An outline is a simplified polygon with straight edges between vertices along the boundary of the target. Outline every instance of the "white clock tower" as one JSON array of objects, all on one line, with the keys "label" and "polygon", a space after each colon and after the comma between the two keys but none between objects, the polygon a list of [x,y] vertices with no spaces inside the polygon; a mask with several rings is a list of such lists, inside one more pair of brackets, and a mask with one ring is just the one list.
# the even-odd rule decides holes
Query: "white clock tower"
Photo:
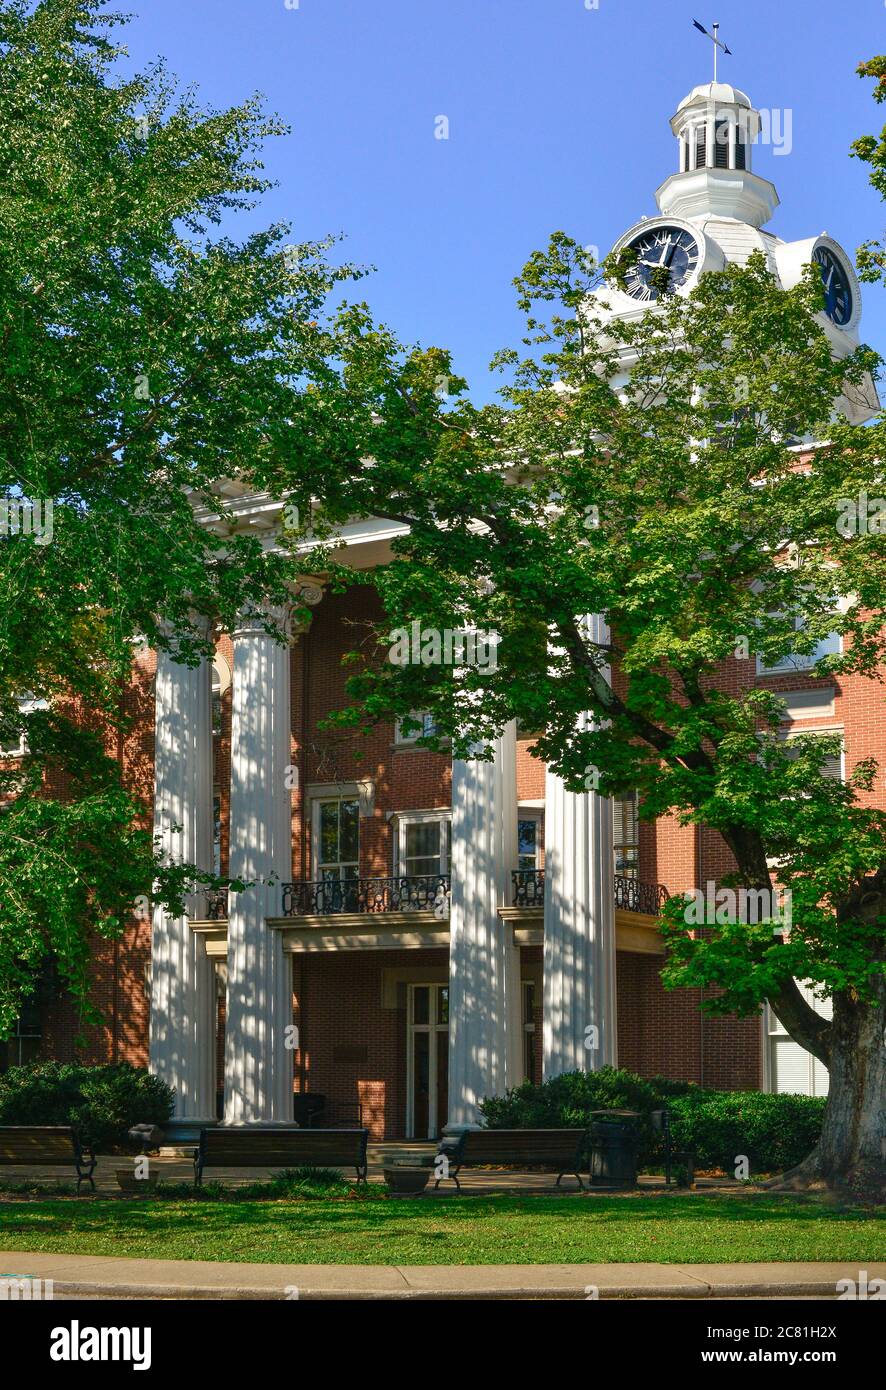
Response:
[{"label": "white clock tower", "polygon": [[[594,297],[607,305],[602,317],[627,318],[646,313],[659,297],[660,276],[651,273],[664,265],[670,269],[669,291],[687,295],[706,271],[721,270],[729,263],[745,264],[753,252],[762,252],[777,284],[787,290],[798,283],[807,264],[819,264],[827,301],[820,317],[837,357],[847,356],[859,343],[860,289],[849,254],[826,233],[789,243],[764,229],[780,202],[773,183],[752,171],[752,155],[763,121],[745,93],[729,84],[715,81],[695,87],[680,103],[670,123],[678,148],[678,171],[666,179],[655,193],[660,215],[643,219],[615,242],[614,254],[631,247],[638,257],[626,278],[624,288],[609,284]],[[880,409],[873,384],[840,402],[840,411],[855,423],[868,419]]]}]

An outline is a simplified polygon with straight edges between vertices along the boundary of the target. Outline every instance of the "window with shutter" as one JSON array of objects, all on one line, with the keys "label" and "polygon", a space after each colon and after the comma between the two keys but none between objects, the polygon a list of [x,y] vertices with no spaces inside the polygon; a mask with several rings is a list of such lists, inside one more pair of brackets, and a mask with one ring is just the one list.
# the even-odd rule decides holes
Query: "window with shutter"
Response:
[{"label": "window with shutter", "polygon": [[634,791],[613,800],[613,841],[615,861],[614,868],[617,875],[636,877],[638,868],[639,830],[638,807],[638,793]]},{"label": "window with shutter", "polygon": [[729,122],[725,120],[717,120],[715,127],[715,140],[714,159],[715,167],[724,169],[729,167]]}]

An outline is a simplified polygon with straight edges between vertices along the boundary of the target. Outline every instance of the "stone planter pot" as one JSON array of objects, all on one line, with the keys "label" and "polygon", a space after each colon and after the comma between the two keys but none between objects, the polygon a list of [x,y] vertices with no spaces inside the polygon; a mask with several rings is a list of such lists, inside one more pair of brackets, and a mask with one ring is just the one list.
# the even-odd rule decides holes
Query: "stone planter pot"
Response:
[{"label": "stone planter pot", "polygon": [[155,1171],[150,1171],[146,1177],[136,1178],[132,1167],[119,1168],[115,1171],[118,1185],[122,1191],[135,1195],[141,1195],[154,1192],[159,1174]]},{"label": "stone planter pot", "polygon": [[383,1170],[385,1180],[391,1192],[400,1195],[419,1195],[426,1187],[432,1172],[431,1167],[426,1165],[422,1166],[402,1163],[385,1166]]}]

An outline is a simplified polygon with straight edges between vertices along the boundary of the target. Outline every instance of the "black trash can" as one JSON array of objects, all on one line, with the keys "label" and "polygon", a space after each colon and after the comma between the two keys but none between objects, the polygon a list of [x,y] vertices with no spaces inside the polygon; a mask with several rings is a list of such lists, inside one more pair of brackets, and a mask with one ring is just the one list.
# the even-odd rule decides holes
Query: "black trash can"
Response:
[{"label": "black trash can", "polygon": [[591,1186],[627,1190],[637,1187],[637,1163],[640,1144],[638,1112],[618,1110],[591,1111],[589,1130],[589,1176]]},{"label": "black trash can", "polygon": [[293,1093],[293,1117],[299,1127],[306,1128],[315,1127],[316,1123],[324,1114],[326,1107],[326,1095],[312,1092]]}]

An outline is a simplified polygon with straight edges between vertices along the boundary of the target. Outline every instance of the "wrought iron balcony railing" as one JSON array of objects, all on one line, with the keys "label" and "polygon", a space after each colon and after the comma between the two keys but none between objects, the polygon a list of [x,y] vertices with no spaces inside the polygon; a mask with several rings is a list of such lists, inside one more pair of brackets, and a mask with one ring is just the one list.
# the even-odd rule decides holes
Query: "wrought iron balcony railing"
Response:
[{"label": "wrought iron balcony railing", "polygon": [[283,916],[330,915],[356,913],[373,914],[377,913],[437,910],[441,915],[447,910],[450,887],[450,875],[435,874],[343,880],[302,881],[283,884]]},{"label": "wrought iron balcony railing", "polygon": [[[447,914],[451,883],[449,875],[434,874],[340,880],[298,881],[283,884],[282,914],[287,917],[419,911],[437,911],[439,915]],[[614,875],[614,904],[619,909],[655,916],[670,895],[663,886],[639,881],[630,877]],[[541,908],[544,902],[544,869],[512,871],[513,906]],[[225,921],[228,914],[228,890],[206,891],[206,920]]]},{"label": "wrought iron balcony railing", "polygon": [[615,875],[614,880],[616,908],[656,916],[670,895],[662,885],[642,882],[627,876]]},{"label": "wrought iron balcony railing", "polygon": [[[670,895],[662,885],[646,883],[621,875],[614,875],[614,896],[616,908],[656,916]],[[513,905],[521,907],[542,907],[544,902],[544,869],[512,871]]]},{"label": "wrought iron balcony railing", "polygon": [[513,893],[513,905],[521,907],[542,907],[544,900],[544,884],[545,874],[543,869],[512,871]]}]

